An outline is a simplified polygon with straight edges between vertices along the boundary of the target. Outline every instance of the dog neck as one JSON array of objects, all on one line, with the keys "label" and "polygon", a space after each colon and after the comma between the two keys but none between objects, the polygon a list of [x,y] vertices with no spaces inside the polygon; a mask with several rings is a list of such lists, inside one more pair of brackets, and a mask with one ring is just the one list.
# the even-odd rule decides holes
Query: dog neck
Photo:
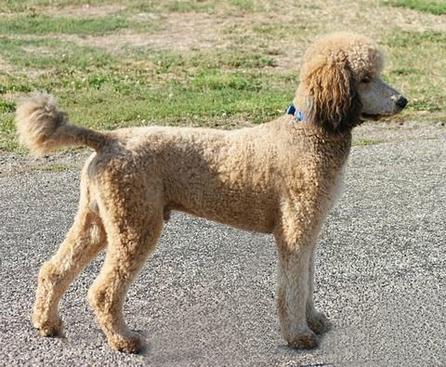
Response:
[{"label": "dog neck", "polygon": [[304,122],[304,113],[298,108],[293,104],[290,104],[286,110],[286,114],[288,115],[292,115],[295,119],[296,122]]},{"label": "dog neck", "polygon": [[293,106],[296,106],[296,111],[299,111],[299,115],[302,116],[302,121],[309,125],[319,126],[329,134],[335,134],[333,135],[343,134],[350,131],[361,123],[360,114],[362,106],[358,98],[352,99],[350,108],[346,111],[340,112],[332,106],[320,106],[316,105],[317,101],[315,101],[311,95],[307,94],[305,88],[300,84],[293,102]]}]

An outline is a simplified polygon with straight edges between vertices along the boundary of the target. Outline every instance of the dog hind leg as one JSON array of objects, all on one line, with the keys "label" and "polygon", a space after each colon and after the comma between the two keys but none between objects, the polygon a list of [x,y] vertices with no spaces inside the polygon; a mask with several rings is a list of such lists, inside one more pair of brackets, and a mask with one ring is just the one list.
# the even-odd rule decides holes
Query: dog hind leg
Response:
[{"label": "dog hind leg", "polygon": [[154,249],[163,225],[163,212],[160,205],[158,210],[141,205],[125,205],[118,210],[113,202],[113,209],[108,211],[108,219],[105,224],[109,240],[105,261],[100,273],[90,289],[88,295],[90,304],[95,312],[98,321],[108,340],[109,345],[114,349],[130,353],[136,353],[141,350],[143,342],[139,334],[131,331],[124,321],[122,308],[128,288],[149,255]]},{"label": "dog hind leg", "polygon": [[101,220],[97,213],[93,212],[89,206],[89,194],[86,187],[81,193],[81,198],[78,212],[72,226],[63,242],[58,250],[50,260],[43,264],[40,270],[38,278],[38,284],[33,312],[32,320],[34,327],[40,330],[41,335],[46,336],[54,336],[62,333],[62,322],[58,315],[58,305],[61,298],[71,283],[79,273],[106,245],[106,234]]}]

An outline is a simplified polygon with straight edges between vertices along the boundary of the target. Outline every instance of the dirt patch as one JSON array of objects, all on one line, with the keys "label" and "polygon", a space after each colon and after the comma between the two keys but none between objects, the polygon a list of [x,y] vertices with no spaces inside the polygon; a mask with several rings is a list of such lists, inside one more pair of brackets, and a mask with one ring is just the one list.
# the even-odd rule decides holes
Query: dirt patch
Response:
[{"label": "dirt patch", "polygon": [[116,52],[128,46],[141,47],[163,50],[188,51],[195,49],[200,49],[216,47],[224,47],[228,45],[221,37],[221,24],[227,21],[226,19],[216,18],[204,13],[174,13],[167,15],[158,15],[150,13],[141,13],[133,17],[139,21],[156,22],[160,24],[157,31],[146,33],[141,33],[128,31],[102,36],[89,36],[79,39],[78,42],[91,46],[103,48],[111,52]]},{"label": "dirt patch", "polygon": [[4,59],[0,56],[0,72],[7,73],[13,72],[14,71],[14,67],[10,64]]}]

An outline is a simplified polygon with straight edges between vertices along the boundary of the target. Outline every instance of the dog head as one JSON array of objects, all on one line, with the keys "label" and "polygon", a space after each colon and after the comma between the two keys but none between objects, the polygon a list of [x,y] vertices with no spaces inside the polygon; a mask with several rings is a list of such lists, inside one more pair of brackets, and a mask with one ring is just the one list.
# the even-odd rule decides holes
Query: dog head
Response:
[{"label": "dog head", "polygon": [[346,33],[334,33],[319,39],[306,51],[300,77],[300,84],[296,94],[295,103],[303,112],[306,120],[331,132],[344,132],[359,124],[362,119],[378,119],[385,116],[390,116],[400,112],[407,105],[407,100],[398,92],[383,81],[380,77],[384,62],[382,53],[373,41],[364,36]]}]

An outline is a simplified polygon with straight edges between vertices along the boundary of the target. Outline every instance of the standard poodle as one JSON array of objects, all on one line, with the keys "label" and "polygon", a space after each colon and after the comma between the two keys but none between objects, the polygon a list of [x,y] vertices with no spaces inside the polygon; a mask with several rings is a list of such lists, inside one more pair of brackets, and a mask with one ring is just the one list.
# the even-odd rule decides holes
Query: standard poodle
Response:
[{"label": "standard poodle", "polygon": [[229,131],[198,128],[158,127],[139,127],[100,132],[71,124],[66,114],[59,110],[53,97],[44,93],[37,93],[22,101],[17,110],[17,127],[20,141],[35,153],[46,153],[60,147],[85,145],[95,150],[82,169],[79,208],[73,224],[57,252],[40,270],[32,322],[42,335],[51,336],[61,333],[62,322],[58,314],[58,303],[74,278],[101,250],[106,249],[106,257],[101,271],[88,292],[88,298],[111,348],[127,352],[137,352],[143,344],[140,334],[130,331],[124,320],[122,310],[127,291],[149,255],[154,251],[164,224],[173,209],[246,230],[273,234],[277,244],[279,259],[277,305],[282,334],[290,346],[296,348],[312,348],[318,345],[319,335],[329,329],[329,322],[323,314],[316,311],[313,299],[314,249],[321,226],[336,197],[351,145],[352,129],[366,119],[374,119],[399,113],[407,103],[406,99],[380,79],[383,57],[376,44],[364,36],[346,33],[335,33],[320,38],[306,51],[295,98],[287,113],[273,121],[256,126]]}]

